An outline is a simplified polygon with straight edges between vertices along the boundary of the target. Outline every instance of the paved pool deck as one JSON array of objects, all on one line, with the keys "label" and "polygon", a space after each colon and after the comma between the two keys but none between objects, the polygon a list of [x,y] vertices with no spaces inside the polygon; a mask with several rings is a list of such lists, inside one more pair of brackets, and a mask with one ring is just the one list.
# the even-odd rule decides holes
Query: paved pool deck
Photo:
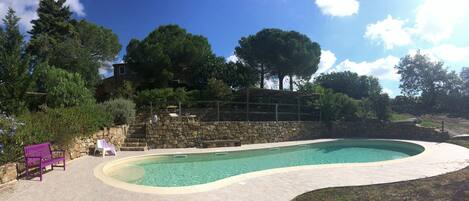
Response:
[{"label": "paved pool deck", "polygon": [[165,194],[136,192],[114,187],[105,183],[96,177],[94,171],[96,167],[113,160],[127,157],[148,154],[174,154],[228,151],[274,147],[328,141],[327,139],[318,140],[246,145],[239,147],[203,149],[190,148],[180,149],[156,149],[143,152],[118,152],[118,157],[108,156],[104,158],[91,156],[86,156],[72,161],[67,165],[67,170],[63,171],[59,168],[44,175],[42,183],[36,180],[20,180],[0,190],[0,201],[36,201],[40,200],[55,201],[66,201],[70,200],[88,201],[153,200],[173,201],[198,200],[202,201],[219,200],[250,200],[254,201],[271,200],[287,201],[304,192],[327,187],[364,185],[395,182],[430,177],[458,170],[469,166],[469,149],[452,144],[416,141],[408,141],[424,146],[426,150],[421,154],[408,158],[389,161],[357,164],[337,164],[309,166],[301,166],[283,171],[266,172],[240,178],[219,187],[196,193],[184,192],[180,194]]}]

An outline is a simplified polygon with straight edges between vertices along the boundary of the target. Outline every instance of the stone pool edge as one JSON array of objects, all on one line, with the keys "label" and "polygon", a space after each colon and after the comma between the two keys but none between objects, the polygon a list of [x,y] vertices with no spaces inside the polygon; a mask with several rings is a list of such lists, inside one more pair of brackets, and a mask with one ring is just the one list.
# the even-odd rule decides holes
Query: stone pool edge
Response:
[{"label": "stone pool edge", "polygon": [[[433,152],[426,142],[394,139],[361,139],[364,140],[380,140],[405,142],[419,145],[425,149],[419,154],[405,158],[375,162],[353,163],[310,165],[277,168],[264,170],[246,173],[229,177],[209,183],[188,186],[178,187],[156,187],[133,184],[127,183],[113,178],[106,175],[104,169],[106,165],[117,165],[130,160],[147,156],[151,156],[168,155],[168,153],[150,154],[146,154],[119,159],[102,163],[95,167],[93,172],[96,178],[108,185],[121,189],[134,192],[156,194],[171,195],[197,193],[215,190],[221,188],[253,178],[294,171],[309,170],[317,170],[342,167],[362,167],[379,166],[397,163],[401,163],[423,157]],[[285,142],[250,145],[246,147],[235,147],[208,149],[194,150],[170,153],[171,154],[185,154],[208,153],[214,153],[222,151],[239,151],[260,149],[291,146],[298,145],[325,142],[339,140],[344,138],[339,138],[337,139],[325,139],[301,141],[293,141]]]}]

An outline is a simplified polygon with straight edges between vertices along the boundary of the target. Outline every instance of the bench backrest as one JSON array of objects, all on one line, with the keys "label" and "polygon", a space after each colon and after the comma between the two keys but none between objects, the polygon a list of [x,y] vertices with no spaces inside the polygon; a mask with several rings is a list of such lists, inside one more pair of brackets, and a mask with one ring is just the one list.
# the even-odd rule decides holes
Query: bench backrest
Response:
[{"label": "bench backrest", "polygon": [[[28,157],[42,157],[42,159],[51,159],[52,157],[51,147],[50,143],[44,143],[40,144],[30,145],[24,147],[24,154],[25,158]],[[28,165],[35,164],[39,163],[39,159],[34,158],[32,159],[27,159],[27,161]]]}]

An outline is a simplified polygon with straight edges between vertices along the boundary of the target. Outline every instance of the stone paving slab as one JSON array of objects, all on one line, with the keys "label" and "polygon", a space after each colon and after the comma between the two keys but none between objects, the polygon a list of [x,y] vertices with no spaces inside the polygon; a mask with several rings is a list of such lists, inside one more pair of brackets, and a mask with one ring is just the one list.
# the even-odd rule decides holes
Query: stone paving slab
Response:
[{"label": "stone paving slab", "polygon": [[234,150],[273,147],[324,141],[324,140],[245,145],[241,147],[225,148],[201,149],[190,148],[186,149],[157,149],[144,152],[119,152],[117,157],[110,156],[105,158],[90,156],[83,157],[70,162],[65,172],[59,168],[44,175],[43,182],[26,180],[21,180],[0,192],[0,201],[36,201],[41,200],[56,201],[88,201],[153,200],[172,201],[198,200],[202,201],[219,200],[250,200],[255,201],[270,200],[290,200],[296,196],[305,192],[322,188],[338,186],[349,186],[386,183],[416,179],[439,175],[461,169],[469,165],[469,149],[452,144],[414,141],[410,141],[424,146],[429,152],[403,160],[397,160],[396,162],[370,165],[330,166],[326,165],[267,175],[244,180],[221,188],[199,193],[175,195],[164,195],[132,192],[123,189],[115,188],[105,184],[95,177],[93,171],[96,166],[114,159],[145,154],[174,153],[184,153]]}]

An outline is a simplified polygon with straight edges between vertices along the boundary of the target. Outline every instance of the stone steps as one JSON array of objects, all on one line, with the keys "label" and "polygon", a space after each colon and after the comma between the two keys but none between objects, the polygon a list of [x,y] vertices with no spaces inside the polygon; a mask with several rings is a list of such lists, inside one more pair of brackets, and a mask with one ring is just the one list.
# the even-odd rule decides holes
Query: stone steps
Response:
[{"label": "stone steps", "polygon": [[124,147],[142,147],[147,146],[147,143],[145,142],[125,142],[121,145]]},{"label": "stone steps", "polygon": [[124,141],[120,149],[122,151],[144,151],[148,149],[145,132],[145,123],[138,123],[136,124],[131,124],[129,127],[126,139]]},{"label": "stone steps", "polygon": [[122,147],[121,146],[120,151],[146,151],[148,149],[147,146],[143,146],[145,147]]}]

